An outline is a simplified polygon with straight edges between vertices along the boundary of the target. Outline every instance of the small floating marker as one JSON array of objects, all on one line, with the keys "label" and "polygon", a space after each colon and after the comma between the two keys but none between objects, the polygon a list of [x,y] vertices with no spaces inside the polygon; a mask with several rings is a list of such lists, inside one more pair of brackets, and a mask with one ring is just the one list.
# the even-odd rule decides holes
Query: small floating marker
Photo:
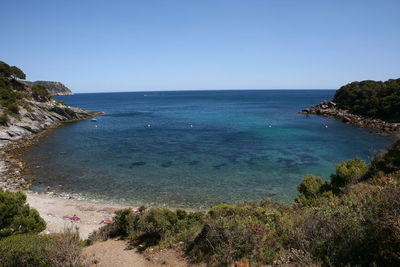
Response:
[{"label": "small floating marker", "polygon": [[191,128],[193,128],[193,125],[191,124],[188,126]]},{"label": "small floating marker", "polygon": [[267,126],[270,128],[272,128],[272,125]]},{"label": "small floating marker", "polygon": [[325,125],[325,128],[328,128],[328,125]]},{"label": "small floating marker", "polygon": [[152,127],[151,124],[147,124],[147,128],[151,128]]},{"label": "small floating marker", "polygon": [[93,126],[96,128],[98,128],[98,125]]}]

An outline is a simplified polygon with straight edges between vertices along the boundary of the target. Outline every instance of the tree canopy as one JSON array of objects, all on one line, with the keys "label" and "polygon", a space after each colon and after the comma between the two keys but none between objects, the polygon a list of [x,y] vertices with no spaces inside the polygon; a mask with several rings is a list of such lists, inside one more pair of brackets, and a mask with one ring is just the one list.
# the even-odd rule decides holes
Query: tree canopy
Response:
[{"label": "tree canopy", "polygon": [[368,117],[377,118],[390,121],[400,121],[400,79],[391,79],[384,82],[368,80],[357,82],[353,82],[341,87],[336,93],[334,97],[334,100],[337,104],[339,108],[346,109],[352,112],[352,113]]},{"label": "tree canopy", "polygon": [[9,69],[11,69],[11,75],[14,79],[18,78],[19,79],[24,79],[22,80],[26,79],[26,75],[25,74],[22,70],[15,66],[13,66]]},{"label": "tree canopy", "polygon": [[45,222],[40,216],[38,212],[34,209],[30,208],[28,204],[26,204],[26,195],[20,192],[14,193],[0,190],[0,238],[6,236],[17,234],[34,233],[38,233],[44,230],[46,226]]},{"label": "tree canopy", "polygon": [[2,61],[0,61],[0,76],[2,76],[4,78],[12,78],[17,79],[15,78],[22,79],[26,79],[26,75],[25,74],[22,70],[15,66],[11,66],[6,63]]}]

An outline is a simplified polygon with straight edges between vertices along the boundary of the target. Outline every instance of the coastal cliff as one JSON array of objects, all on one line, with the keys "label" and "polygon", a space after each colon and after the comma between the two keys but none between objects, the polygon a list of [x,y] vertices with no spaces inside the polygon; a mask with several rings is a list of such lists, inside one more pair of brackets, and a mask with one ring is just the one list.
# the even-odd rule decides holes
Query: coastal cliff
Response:
[{"label": "coastal cliff", "polygon": [[94,114],[94,113],[81,109],[68,106],[57,102],[53,100],[43,103],[35,101],[26,100],[24,107],[20,108],[18,116],[15,117],[11,117],[6,126],[0,126],[0,148],[10,144],[10,143],[39,132],[48,128],[60,122],[84,119]]},{"label": "coastal cliff", "polygon": [[44,86],[49,92],[50,94],[54,96],[57,95],[71,95],[73,94],[71,90],[61,82],[49,81],[37,81],[33,82],[24,82],[29,85],[33,85],[35,84]]}]

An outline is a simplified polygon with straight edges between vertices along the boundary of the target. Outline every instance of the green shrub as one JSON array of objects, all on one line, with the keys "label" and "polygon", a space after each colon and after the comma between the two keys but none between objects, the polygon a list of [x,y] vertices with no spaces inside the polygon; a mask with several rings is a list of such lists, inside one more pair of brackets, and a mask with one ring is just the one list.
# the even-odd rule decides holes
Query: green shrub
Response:
[{"label": "green shrub", "polygon": [[55,99],[55,102],[60,105],[67,106],[67,103],[66,102],[61,100]]},{"label": "green shrub", "polygon": [[79,234],[77,229],[69,228],[65,228],[62,234],[51,235],[52,241],[47,244],[52,245],[48,249],[47,255],[51,261],[53,266],[83,266],[84,257],[82,255],[82,246],[83,244],[80,240]]},{"label": "green shrub", "polygon": [[383,190],[379,190],[375,193],[371,195],[367,190],[362,201],[356,201],[344,202],[340,205],[331,208],[327,207],[322,207],[304,214],[300,225],[302,229],[298,232],[304,233],[298,239],[310,241],[302,244],[301,249],[308,251],[316,258],[330,266],[397,266],[400,262],[400,227],[398,223],[400,216],[400,191],[398,185],[389,185]]},{"label": "green shrub", "polygon": [[110,223],[103,226],[97,230],[96,230],[91,233],[90,234],[87,240],[85,240],[85,244],[87,245],[91,245],[98,241],[106,241],[107,239],[117,237],[117,228],[115,224],[114,223]]},{"label": "green shrub", "polygon": [[340,192],[344,187],[350,184],[353,184],[357,182],[364,176],[368,169],[368,167],[363,160],[357,157],[355,159],[339,163],[336,167],[336,173],[331,175],[331,183],[332,190],[336,192]]},{"label": "green shrub", "polygon": [[41,102],[45,102],[49,100],[51,96],[50,95],[49,91],[42,85],[36,84],[35,83],[32,87],[32,96],[34,99],[35,100]]},{"label": "green shrub", "polygon": [[395,172],[400,171],[400,140],[397,140],[386,153],[376,155],[374,159],[371,163],[367,173],[363,179],[367,179],[372,178],[380,173],[385,174],[387,174]]},{"label": "green shrub", "polygon": [[39,266],[53,266],[51,261],[48,255],[49,249],[53,244],[53,240],[49,236],[29,235],[14,235],[0,240],[0,266],[30,266],[34,267]]},{"label": "green shrub", "polygon": [[326,182],[321,179],[323,178],[309,174],[304,178],[302,183],[299,184],[297,188],[301,195],[308,199],[311,198],[316,198],[320,196],[326,186]]},{"label": "green shrub", "polygon": [[171,236],[177,232],[178,218],[176,213],[168,209],[164,209],[152,208],[145,212],[141,215],[132,215],[129,222],[130,223],[129,227],[131,240],[146,247],[149,246],[158,245],[162,241],[167,241]]},{"label": "green shrub", "polygon": [[187,253],[198,262],[204,261],[211,265],[228,265],[245,258],[252,263],[272,263],[285,241],[285,233],[282,231],[284,226],[282,213],[276,209],[265,206],[248,203],[237,205],[220,205],[212,208],[209,213],[210,217],[203,226],[202,230],[196,238],[187,249]]},{"label": "green shrub", "polygon": [[83,258],[81,254],[81,249],[79,237],[76,231],[72,231],[71,229],[66,229],[63,234],[51,235],[35,235],[31,234],[23,235],[13,235],[0,240],[0,266],[78,266],[82,266]]},{"label": "green shrub", "polygon": [[41,232],[45,229],[46,225],[45,221],[40,217],[38,212],[34,209],[30,208],[28,204],[26,204],[26,195],[21,192],[14,193],[0,190],[0,237],[8,236],[14,234],[37,233]]},{"label": "green shrub", "polygon": [[19,110],[19,104],[24,97],[24,94],[20,92],[15,91],[10,88],[0,87],[0,105],[4,107],[8,113],[12,115],[14,114],[18,114]]},{"label": "green shrub", "polygon": [[[113,226],[114,231],[109,233],[111,236],[109,237],[115,237],[117,236],[126,237],[128,233],[128,228],[129,220],[130,216],[132,213],[131,209],[121,209],[123,210],[118,210],[115,212],[116,216],[114,218],[114,228]],[[110,226],[109,229],[111,229]]]},{"label": "green shrub", "polygon": [[6,125],[8,123],[9,119],[9,118],[6,112],[4,112],[0,114],[0,125]]}]

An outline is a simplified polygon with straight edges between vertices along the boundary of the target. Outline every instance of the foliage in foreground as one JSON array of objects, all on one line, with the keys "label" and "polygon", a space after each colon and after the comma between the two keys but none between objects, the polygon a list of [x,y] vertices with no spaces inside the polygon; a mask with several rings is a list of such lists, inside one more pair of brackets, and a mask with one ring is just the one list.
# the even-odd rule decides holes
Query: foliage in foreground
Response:
[{"label": "foliage in foreground", "polygon": [[14,192],[2,191],[0,188],[0,266],[82,266],[83,260],[81,253],[81,246],[78,232],[72,229],[66,228],[62,234],[48,235],[39,235],[45,228],[45,221],[41,218],[36,210],[31,208],[26,203],[26,195],[21,192],[12,193]]},{"label": "foliage in foreground", "polygon": [[0,239],[0,266],[72,266],[82,266],[83,259],[81,255],[81,248],[78,234],[70,229],[66,229],[63,234],[51,235],[35,235],[31,234],[13,235],[3,239]]},{"label": "foliage in foreground", "polygon": [[0,238],[6,236],[17,234],[27,234],[31,233],[33,234],[38,233],[44,230],[46,226],[45,222],[40,216],[38,212],[34,209],[30,208],[28,204],[26,204],[26,195],[20,192],[15,193],[2,191],[0,188]]},{"label": "foliage in foreground", "polygon": [[400,141],[397,141],[388,152],[377,156],[368,166],[359,158],[337,164],[336,172],[327,181],[312,175],[307,175],[299,186],[299,195],[293,205],[284,205],[268,200],[231,205],[221,205],[211,208],[207,213],[153,208],[147,210],[142,208],[136,214],[129,210],[118,211],[114,223],[105,226],[90,236],[89,242],[118,236],[129,240],[143,250],[149,247],[168,247],[183,250],[195,262],[203,262],[208,265],[222,266],[245,260],[255,265],[266,264],[292,264],[305,266],[314,265],[337,266],[355,265],[366,266],[395,266],[400,264]]}]

